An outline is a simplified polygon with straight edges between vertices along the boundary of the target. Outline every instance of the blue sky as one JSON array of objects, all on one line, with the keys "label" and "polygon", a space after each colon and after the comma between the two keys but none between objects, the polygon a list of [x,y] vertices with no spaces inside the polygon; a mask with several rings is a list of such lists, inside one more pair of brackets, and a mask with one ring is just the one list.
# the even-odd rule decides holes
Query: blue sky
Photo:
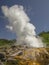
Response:
[{"label": "blue sky", "polygon": [[15,5],[15,4],[19,5],[23,5],[25,10],[27,14],[30,18],[31,21],[30,22],[35,25],[36,29],[36,32],[37,34],[43,31],[49,31],[49,0],[0,0],[0,38],[11,39],[15,39],[16,38],[16,34],[15,33],[10,31],[5,28],[5,27],[8,23],[8,20],[6,18],[2,17],[3,15],[1,8],[2,5],[6,5],[10,7],[11,6]]}]

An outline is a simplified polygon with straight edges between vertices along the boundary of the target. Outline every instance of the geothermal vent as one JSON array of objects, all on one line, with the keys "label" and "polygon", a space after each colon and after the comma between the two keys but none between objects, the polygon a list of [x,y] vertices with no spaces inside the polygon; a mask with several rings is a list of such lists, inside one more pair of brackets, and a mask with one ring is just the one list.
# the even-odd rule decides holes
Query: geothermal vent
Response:
[{"label": "geothermal vent", "polygon": [[17,36],[17,43],[20,44],[26,43],[26,44],[31,46],[34,47],[43,47],[43,45],[42,41],[38,38],[36,37],[35,26],[34,25],[30,23],[30,19],[29,18],[25,12],[23,6],[19,5],[15,5],[11,7],[6,6],[2,6],[2,11],[5,17],[7,17],[9,21],[9,25],[6,25],[6,29],[7,28],[15,32]]}]

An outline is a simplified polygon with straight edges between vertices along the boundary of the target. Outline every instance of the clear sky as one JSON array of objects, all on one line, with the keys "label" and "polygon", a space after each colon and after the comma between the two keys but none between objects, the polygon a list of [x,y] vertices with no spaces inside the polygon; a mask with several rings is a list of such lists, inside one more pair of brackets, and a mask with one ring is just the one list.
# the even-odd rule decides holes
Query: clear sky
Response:
[{"label": "clear sky", "polygon": [[30,18],[32,24],[34,24],[36,28],[36,32],[37,34],[43,31],[49,31],[49,0],[0,0],[0,38],[13,39],[17,38],[16,37],[16,34],[15,33],[10,31],[5,28],[5,27],[8,23],[8,20],[7,19],[3,17],[3,14],[1,8],[2,5],[6,5],[10,7],[11,6],[15,5],[15,4],[19,5],[23,5],[25,10],[27,14]]}]

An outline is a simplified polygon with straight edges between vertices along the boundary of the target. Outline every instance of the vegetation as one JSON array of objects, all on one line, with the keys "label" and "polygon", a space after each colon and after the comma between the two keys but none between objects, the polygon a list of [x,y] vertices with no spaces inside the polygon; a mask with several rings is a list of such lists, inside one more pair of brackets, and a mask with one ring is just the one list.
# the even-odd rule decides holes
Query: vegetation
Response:
[{"label": "vegetation", "polygon": [[0,46],[9,45],[11,45],[17,41],[15,39],[13,40],[1,39],[0,40]]},{"label": "vegetation", "polygon": [[38,35],[41,37],[42,37],[42,41],[47,45],[45,46],[49,46],[49,32],[44,32],[44,31]]},{"label": "vegetation", "polygon": [[[43,32],[45,31],[41,32],[42,33],[38,34],[41,38],[42,36],[42,41],[47,45],[45,46],[49,46],[49,32]],[[17,41],[15,39],[13,40],[1,39],[0,39],[0,46],[9,45],[11,45]]]}]

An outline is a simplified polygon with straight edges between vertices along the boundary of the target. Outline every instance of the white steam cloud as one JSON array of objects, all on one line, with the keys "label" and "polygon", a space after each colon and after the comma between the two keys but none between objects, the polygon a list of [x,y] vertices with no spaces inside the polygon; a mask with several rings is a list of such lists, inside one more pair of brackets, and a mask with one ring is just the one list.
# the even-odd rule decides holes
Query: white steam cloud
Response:
[{"label": "white steam cloud", "polygon": [[10,28],[9,29],[14,31],[15,33],[16,31],[17,39],[17,43],[20,44],[26,43],[27,44],[33,47],[43,47],[43,44],[40,39],[36,38],[35,26],[29,22],[30,20],[26,13],[25,12],[23,6],[19,5],[15,5],[13,6],[8,8],[7,6],[2,6],[2,10],[4,15],[6,16],[4,17],[7,17],[9,21],[9,25],[6,26],[6,28]]}]

